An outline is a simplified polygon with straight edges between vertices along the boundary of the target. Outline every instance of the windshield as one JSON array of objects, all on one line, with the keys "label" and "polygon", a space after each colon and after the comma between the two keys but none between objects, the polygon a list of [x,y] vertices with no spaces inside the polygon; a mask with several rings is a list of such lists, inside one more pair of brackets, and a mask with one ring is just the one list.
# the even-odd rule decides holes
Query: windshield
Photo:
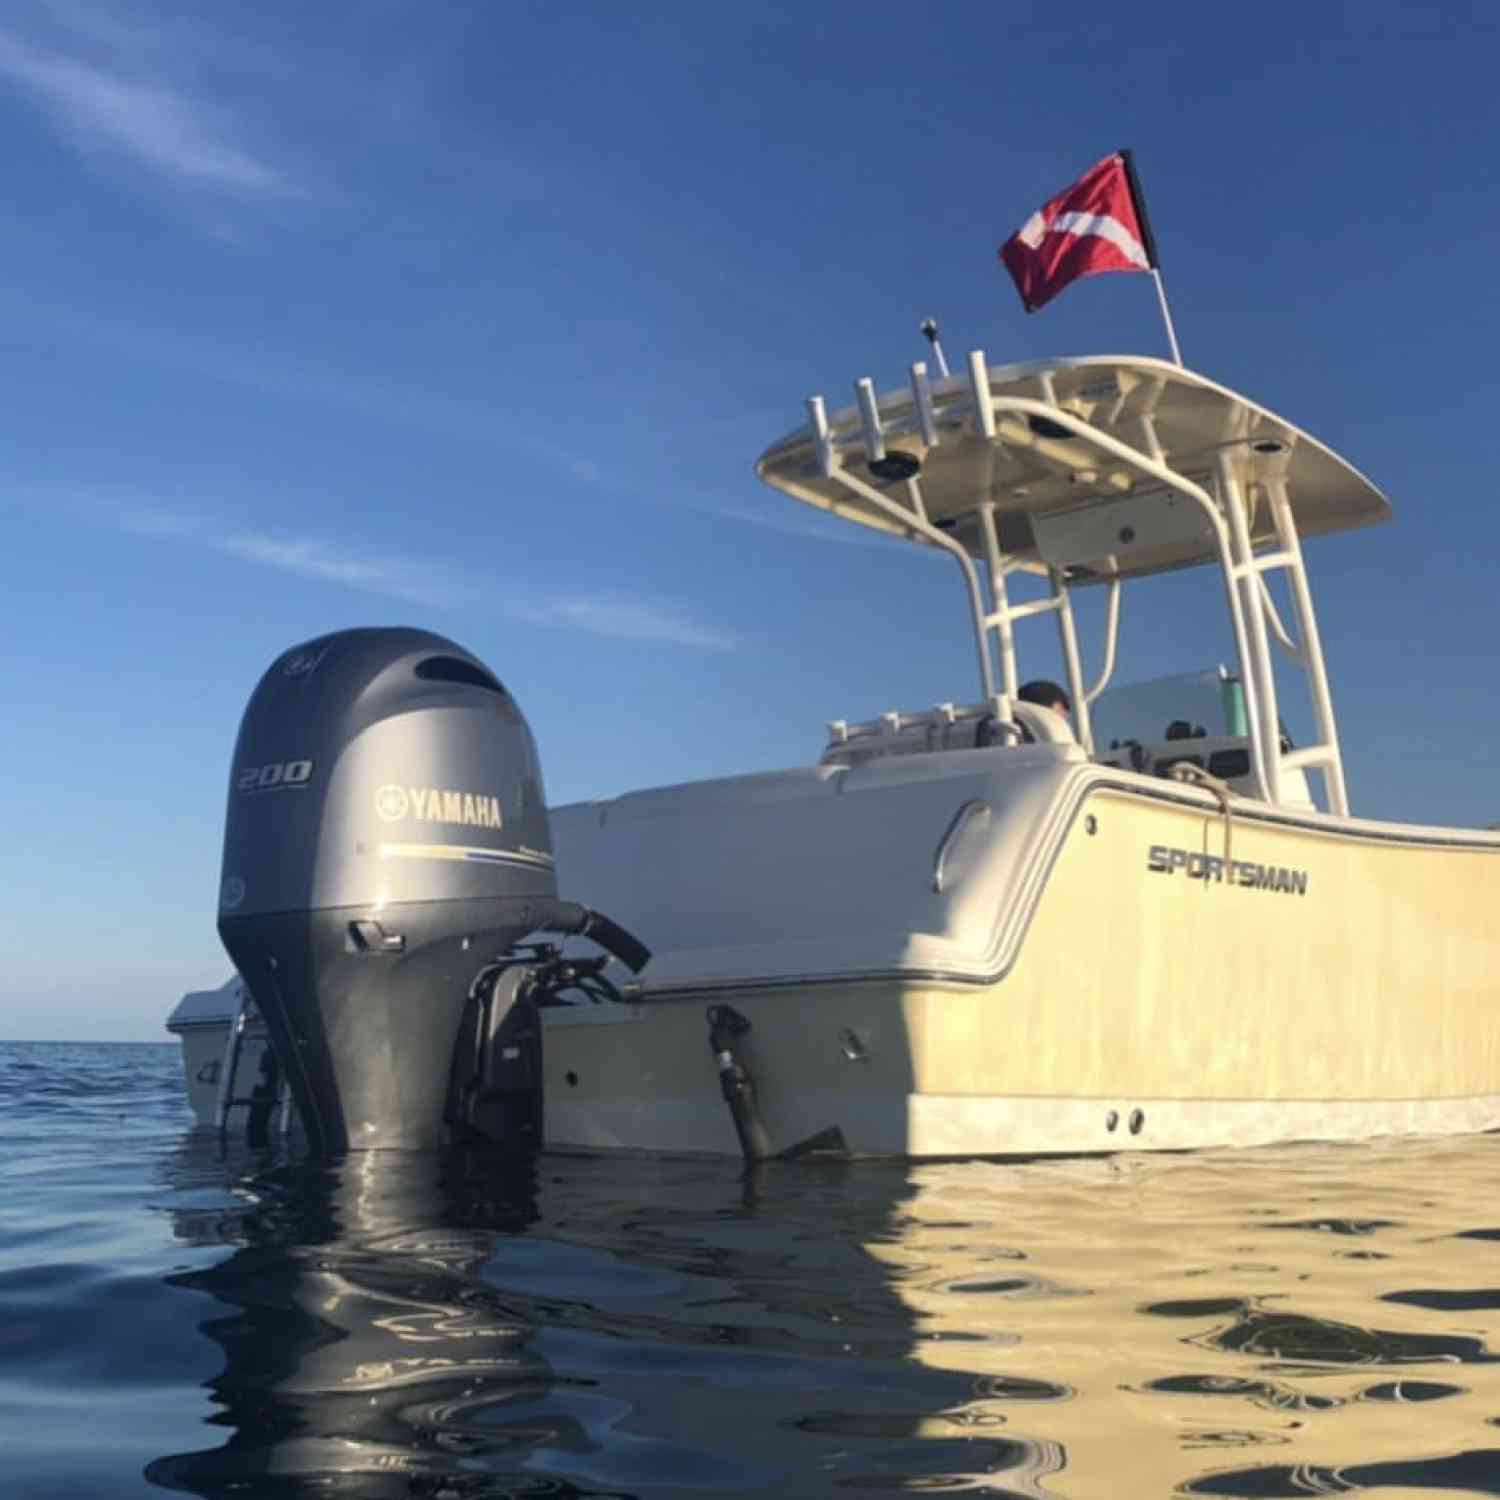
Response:
[{"label": "windshield", "polygon": [[1243,736],[1247,733],[1242,687],[1239,681],[1221,668],[1155,679],[1108,690],[1091,705],[1090,713],[1095,745],[1102,750],[1132,740],[1150,744],[1166,741],[1168,725],[1183,721],[1210,737]]}]

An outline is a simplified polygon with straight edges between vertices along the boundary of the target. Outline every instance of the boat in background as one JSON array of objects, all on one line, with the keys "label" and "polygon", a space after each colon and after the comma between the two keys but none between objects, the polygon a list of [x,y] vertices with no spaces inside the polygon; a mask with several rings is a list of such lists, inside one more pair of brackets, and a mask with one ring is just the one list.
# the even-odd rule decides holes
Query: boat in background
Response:
[{"label": "boat in background", "polygon": [[[254,1105],[259,1109],[266,1101],[252,1094],[238,1095],[237,1086],[253,1087],[274,1070],[274,1057],[269,1051],[267,1033],[244,980],[236,973],[217,989],[185,993],[166,1020],[166,1029],[180,1040],[185,1082],[196,1128],[226,1130],[236,1108]],[[290,1097],[280,1087],[273,1102],[288,1107]]]},{"label": "boat in background", "polygon": [[166,1029],[180,1039],[185,1082],[196,1125],[204,1128],[216,1126],[219,1091],[225,1049],[233,1022],[249,992],[239,975],[232,975],[221,987],[212,990],[192,991],[185,993],[167,1018]]},{"label": "boat in background", "polygon": [[[1126,355],[992,367],[976,351],[964,375],[933,380],[919,363],[905,388],[880,397],[865,378],[843,412],[811,398],[807,423],[772,446],[756,465],[763,480],[805,504],[950,555],[960,576],[978,664],[976,698],[834,722],[817,764],[546,809],[536,751],[518,705],[486,665],[444,638],[407,630],[346,631],[299,645],[273,662],[247,707],[231,778],[218,929],[264,1016],[273,1057],[315,1149],[424,1145],[464,1136],[565,1149],[934,1157],[1092,1152],[1500,1127],[1500,1039],[1492,1015],[1500,836],[1355,818],[1301,541],[1386,520],[1388,503],[1359,471],[1280,416],[1178,365]],[[1159,717],[1109,730],[1124,586],[1197,565],[1217,572],[1236,660],[1217,672],[1148,687]],[[1023,699],[1017,628],[1050,619],[1058,630],[1070,715]],[[1107,592],[1100,671],[1085,674],[1072,608],[1076,592]],[[1294,749],[1281,723],[1287,692],[1272,651],[1300,678],[1314,735]]]}]

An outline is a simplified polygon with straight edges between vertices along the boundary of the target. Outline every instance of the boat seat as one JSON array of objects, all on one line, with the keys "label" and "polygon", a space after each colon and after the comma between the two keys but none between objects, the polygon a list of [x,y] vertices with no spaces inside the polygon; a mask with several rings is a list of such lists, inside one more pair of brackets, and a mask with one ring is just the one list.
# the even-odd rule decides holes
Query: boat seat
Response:
[{"label": "boat seat", "polygon": [[1027,740],[1032,743],[1072,745],[1078,742],[1069,722],[1065,716],[1050,708],[1018,699],[1012,701],[1011,710],[1016,721],[1025,732]]}]

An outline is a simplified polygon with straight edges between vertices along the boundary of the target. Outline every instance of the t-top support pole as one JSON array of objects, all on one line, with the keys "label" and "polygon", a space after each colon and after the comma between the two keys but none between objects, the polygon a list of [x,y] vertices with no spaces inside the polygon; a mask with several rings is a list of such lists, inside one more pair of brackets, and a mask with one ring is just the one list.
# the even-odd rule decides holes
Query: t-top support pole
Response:
[{"label": "t-top support pole", "polygon": [[943,531],[933,525],[916,509],[907,509],[848,472],[839,461],[828,420],[825,402],[821,396],[811,396],[806,403],[821,473],[896,521],[903,527],[953,556],[963,572],[973,622],[981,685],[985,701],[995,698],[994,678],[984,621],[986,612],[978,573],[966,549]]},{"label": "t-top support pole", "polygon": [[1258,745],[1268,800],[1278,804],[1281,799],[1281,735],[1275,683],[1261,589],[1261,570],[1253,550],[1243,493],[1236,470],[1236,457],[1231,451],[1220,449],[1216,458],[1216,475],[1219,498],[1227,517],[1233,546],[1231,574],[1246,624],[1248,652],[1241,662],[1245,680],[1254,687],[1254,723],[1250,726],[1252,745]]},{"label": "t-top support pole", "polygon": [[1049,575],[1053,597],[1056,602],[1059,635],[1070,699],[1072,704],[1075,735],[1088,754],[1094,752],[1089,701],[1085,688],[1076,627],[1071,605],[1071,594],[1066,580],[1060,569],[1050,568]]},{"label": "t-top support pole", "polygon": [[1265,486],[1280,550],[1290,558],[1286,566],[1289,577],[1300,645],[1300,661],[1306,671],[1320,746],[1308,749],[1307,763],[1323,773],[1329,812],[1348,817],[1349,807],[1341,751],[1322,646],[1299,537],[1284,478],[1269,480]]}]

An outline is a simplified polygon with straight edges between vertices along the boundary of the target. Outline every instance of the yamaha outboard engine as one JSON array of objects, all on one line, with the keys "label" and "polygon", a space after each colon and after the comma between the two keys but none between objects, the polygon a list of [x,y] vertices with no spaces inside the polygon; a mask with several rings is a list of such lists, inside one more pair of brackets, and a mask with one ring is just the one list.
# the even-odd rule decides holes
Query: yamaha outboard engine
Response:
[{"label": "yamaha outboard engine", "polygon": [[604,917],[558,899],[541,776],[531,732],[515,701],[482,662],[443,637],[412,629],[354,629],[315,639],[282,655],[260,680],[243,717],[231,773],[218,923],[221,939],[257,1001],[313,1150],[433,1146],[453,1132],[517,1132],[533,1145],[541,1138],[539,974],[555,976],[568,968],[554,949],[536,947],[530,967],[513,946],[537,930],[586,933],[638,969],[648,952]]}]

